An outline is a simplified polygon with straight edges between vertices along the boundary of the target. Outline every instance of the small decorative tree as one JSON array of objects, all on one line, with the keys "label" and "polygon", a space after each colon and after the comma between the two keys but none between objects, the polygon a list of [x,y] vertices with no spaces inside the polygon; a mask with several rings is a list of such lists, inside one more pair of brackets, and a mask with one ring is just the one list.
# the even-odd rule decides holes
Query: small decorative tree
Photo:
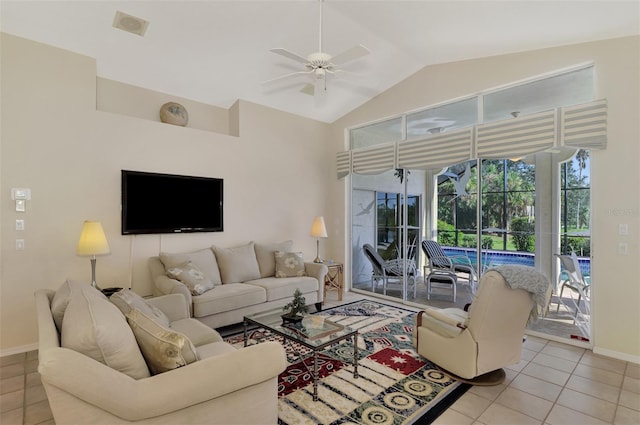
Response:
[{"label": "small decorative tree", "polygon": [[288,311],[284,316],[289,318],[293,318],[297,317],[302,318],[302,313],[308,313],[309,309],[306,303],[305,297],[303,297],[301,291],[297,288],[294,293],[294,297],[292,301],[287,304],[283,307],[283,311]]}]

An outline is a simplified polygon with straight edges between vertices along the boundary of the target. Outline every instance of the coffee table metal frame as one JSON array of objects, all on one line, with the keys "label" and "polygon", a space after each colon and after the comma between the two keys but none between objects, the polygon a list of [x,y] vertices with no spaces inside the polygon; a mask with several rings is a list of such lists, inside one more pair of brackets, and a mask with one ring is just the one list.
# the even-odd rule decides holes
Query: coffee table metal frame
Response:
[{"label": "coffee table metal frame", "polygon": [[358,349],[357,345],[358,331],[347,326],[330,334],[316,339],[312,339],[304,336],[298,332],[283,326],[281,315],[282,309],[275,310],[244,316],[243,324],[244,340],[244,346],[248,345],[247,333],[249,324],[264,328],[274,333],[283,337],[285,342],[288,341],[297,343],[311,350],[310,355],[304,355],[294,351],[294,355],[309,369],[305,362],[306,358],[313,357],[313,370],[310,370],[313,378],[313,400],[318,401],[318,380],[319,376],[318,365],[319,356],[332,357],[324,353],[321,353],[324,349],[345,339],[350,339],[353,346],[353,377],[358,379]]}]

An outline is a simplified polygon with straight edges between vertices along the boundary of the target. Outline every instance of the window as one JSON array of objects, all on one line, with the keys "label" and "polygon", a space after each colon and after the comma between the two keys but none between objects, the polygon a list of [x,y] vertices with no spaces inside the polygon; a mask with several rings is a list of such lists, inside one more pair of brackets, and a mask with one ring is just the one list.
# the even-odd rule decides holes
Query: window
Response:
[{"label": "window", "polygon": [[403,139],[402,124],[403,118],[401,117],[390,119],[350,130],[350,149],[360,148],[398,141]]},{"label": "window", "polygon": [[[382,257],[386,260],[403,257],[404,253],[399,247],[401,241],[403,228],[402,224],[403,212],[403,195],[398,193],[380,192],[376,192],[377,232],[377,247]],[[420,205],[419,196],[413,195],[409,195],[407,200],[408,216],[407,231],[408,229],[408,251],[410,259],[415,259],[415,250],[417,242],[420,240]]]},{"label": "window", "polygon": [[[482,248],[506,251],[534,252],[535,244],[534,204],[535,200],[535,167],[522,161],[505,160],[482,160]],[[476,202],[477,172],[474,161],[469,161],[469,175],[466,194],[456,193],[454,181],[461,180],[466,172],[466,163],[451,167],[438,178],[438,240],[441,245],[454,247],[477,248],[477,221]]]},{"label": "window", "polygon": [[569,254],[573,251],[579,256],[590,257],[590,160],[589,151],[580,149],[572,159],[561,164],[561,250],[562,254]]}]

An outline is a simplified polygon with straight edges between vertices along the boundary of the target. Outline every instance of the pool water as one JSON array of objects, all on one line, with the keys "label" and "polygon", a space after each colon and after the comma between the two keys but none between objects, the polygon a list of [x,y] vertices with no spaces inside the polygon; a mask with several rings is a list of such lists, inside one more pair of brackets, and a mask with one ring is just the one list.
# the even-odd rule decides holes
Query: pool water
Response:
[{"label": "pool water", "polygon": [[[530,253],[502,251],[488,250],[482,251],[482,261],[484,266],[512,265],[513,264],[531,266],[532,268],[535,264],[535,254]],[[451,247],[442,247],[446,254],[450,256],[457,256],[466,255],[474,266],[477,264],[476,250],[474,249]],[[579,257],[579,263],[583,276],[590,276],[590,258],[586,257]]]}]

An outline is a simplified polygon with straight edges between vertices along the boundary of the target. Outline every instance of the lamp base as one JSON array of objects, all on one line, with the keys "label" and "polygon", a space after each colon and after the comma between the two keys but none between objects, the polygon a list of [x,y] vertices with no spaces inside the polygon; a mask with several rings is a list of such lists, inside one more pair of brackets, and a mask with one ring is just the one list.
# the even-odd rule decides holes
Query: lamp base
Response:
[{"label": "lamp base", "polygon": [[101,288],[97,285],[95,277],[96,261],[96,259],[94,255],[90,260],[91,264],[92,278],[91,285],[92,287],[98,289],[96,290],[101,290]]},{"label": "lamp base", "polygon": [[315,263],[323,263],[323,261],[319,256],[319,239],[317,239],[317,255],[315,259],[312,261]]}]

